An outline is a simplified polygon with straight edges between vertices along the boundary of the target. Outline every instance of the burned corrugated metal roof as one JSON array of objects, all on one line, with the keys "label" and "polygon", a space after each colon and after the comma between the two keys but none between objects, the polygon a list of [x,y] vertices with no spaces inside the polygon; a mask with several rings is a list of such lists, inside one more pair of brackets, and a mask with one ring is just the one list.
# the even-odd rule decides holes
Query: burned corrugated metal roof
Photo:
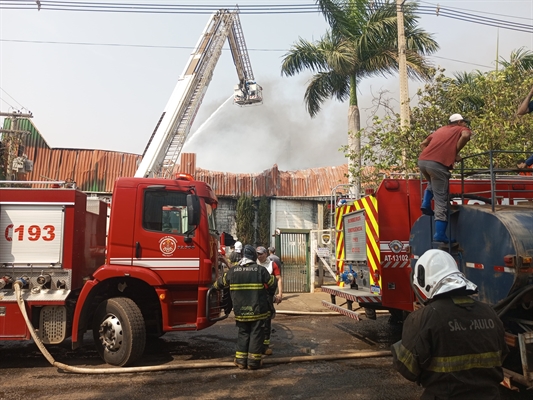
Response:
[{"label": "burned corrugated metal roof", "polygon": [[[19,120],[19,127],[30,132],[24,139],[25,153],[33,163],[33,171],[25,174],[25,180],[32,181],[45,180],[74,181],[80,189],[87,192],[107,194],[112,192],[114,182],[118,177],[133,177],[141,160],[141,155],[112,151],[80,149],[50,148],[39,132],[30,120]],[[249,194],[253,196],[310,198],[317,197],[328,197],[337,185],[348,183],[347,174],[348,170],[347,165],[306,169],[298,171],[280,171],[277,165],[260,173],[232,173],[206,170],[196,167],[196,153],[182,153],[180,159],[180,172],[189,173],[197,179],[209,183],[218,197],[238,197],[242,194]]]},{"label": "burned corrugated metal roof", "polygon": [[187,166],[182,164],[182,169],[187,169],[191,172],[196,171],[192,176],[211,185],[217,195],[223,197],[238,197],[243,194],[250,194],[254,197],[259,197],[264,195],[268,197],[292,197],[305,198],[328,197],[336,186],[340,184],[348,184],[347,176],[348,170],[347,164],[338,166],[314,168],[296,171],[280,171],[277,165],[260,173],[240,174],[205,170],[200,168],[191,168],[194,163],[189,153],[186,157]]}]

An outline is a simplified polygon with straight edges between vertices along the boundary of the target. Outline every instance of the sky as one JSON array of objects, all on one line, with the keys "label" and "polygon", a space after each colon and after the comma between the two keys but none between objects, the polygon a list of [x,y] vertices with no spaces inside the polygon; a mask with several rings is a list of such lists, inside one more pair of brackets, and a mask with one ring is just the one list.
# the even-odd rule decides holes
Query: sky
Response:
[{"label": "sky", "polygon": [[[0,0],[0,112],[19,111],[33,113],[33,122],[51,148],[99,149],[142,154],[176,84],[211,14],[172,14],[116,13],[41,10],[33,9],[18,10],[2,8],[17,2]],[[269,14],[249,14],[241,12],[240,19],[255,78],[263,88],[264,104],[250,107],[240,107],[228,101],[238,80],[227,42],[182,152],[197,153],[197,168],[238,173],[257,173],[276,165],[284,171],[339,165],[347,162],[340,148],[347,143],[347,102],[327,101],[318,115],[312,119],[305,110],[304,95],[310,72],[291,77],[281,76],[282,57],[300,37],[310,41],[317,40],[326,32],[327,25],[322,15],[318,13]],[[498,56],[508,60],[511,51],[522,47],[533,51],[533,33],[493,27],[462,20],[472,13],[513,23],[533,25],[533,0],[440,0],[436,1],[419,1],[419,6],[452,8],[457,11],[457,18],[421,14],[420,26],[434,36],[441,49],[430,58],[434,65],[443,67],[450,77],[455,72],[479,70],[483,72],[495,69]],[[388,90],[393,97],[399,97],[398,75],[365,79],[358,89],[359,105],[362,111],[362,127],[366,124],[373,96],[381,90]],[[118,3],[213,5],[217,8],[233,8],[235,3],[213,0],[113,0]],[[244,0],[236,3],[242,7],[248,5],[315,4],[314,0]],[[409,89],[412,98],[420,83],[410,80]]]}]

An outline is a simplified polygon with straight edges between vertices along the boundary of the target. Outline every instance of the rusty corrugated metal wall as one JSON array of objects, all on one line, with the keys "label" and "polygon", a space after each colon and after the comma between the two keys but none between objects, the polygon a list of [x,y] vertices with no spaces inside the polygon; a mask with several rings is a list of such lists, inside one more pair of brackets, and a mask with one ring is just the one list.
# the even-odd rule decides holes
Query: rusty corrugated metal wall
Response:
[{"label": "rusty corrugated metal wall", "polygon": [[[29,160],[33,160],[33,171],[24,174],[24,180],[33,181],[51,180],[56,181],[74,181],[78,188],[86,192],[103,193],[111,193],[116,178],[126,176],[133,176],[141,159],[140,155],[102,150],[57,148],[52,150],[31,121],[27,119],[18,119],[18,129],[30,132],[23,137],[24,152]],[[4,129],[10,129],[11,120],[7,118],[4,121]]]},{"label": "rusty corrugated metal wall", "polygon": [[[111,194],[114,182],[119,177],[133,176],[141,159],[140,155],[113,151],[80,149],[50,148],[32,122],[26,119],[19,119],[19,128],[31,132],[24,138],[25,153],[33,163],[33,171],[25,174],[25,180],[73,180],[82,191]],[[277,165],[260,173],[240,174],[207,170],[196,167],[196,153],[182,153],[180,160],[180,171],[193,175],[198,180],[204,181],[211,185],[217,196],[238,198],[244,192],[257,198],[264,195],[268,197],[295,197],[299,198],[314,197],[329,197],[333,188],[338,185],[347,183],[347,165],[317,168],[298,171],[280,171]],[[6,118],[3,128],[10,129],[10,121]]]}]

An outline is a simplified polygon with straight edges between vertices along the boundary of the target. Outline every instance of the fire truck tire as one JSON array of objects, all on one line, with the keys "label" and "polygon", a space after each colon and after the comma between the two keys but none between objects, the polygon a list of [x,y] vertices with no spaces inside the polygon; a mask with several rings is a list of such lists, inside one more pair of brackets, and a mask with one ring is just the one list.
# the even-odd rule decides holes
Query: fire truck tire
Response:
[{"label": "fire truck tire", "polygon": [[93,321],[93,336],[98,353],[106,363],[116,366],[130,366],[136,362],[143,354],[146,342],[146,333],[144,320],[141,311],[134,301],[128,298],[119,297],[105,300],[97,308]]}]

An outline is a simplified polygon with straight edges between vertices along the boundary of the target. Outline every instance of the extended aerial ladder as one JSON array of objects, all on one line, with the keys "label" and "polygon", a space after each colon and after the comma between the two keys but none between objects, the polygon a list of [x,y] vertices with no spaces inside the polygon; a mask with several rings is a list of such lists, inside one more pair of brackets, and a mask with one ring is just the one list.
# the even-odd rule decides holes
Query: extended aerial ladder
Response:
[{"label": "extended aerial ladder", "polygon": [[228,38],[229,45],[237,71],[239,82],[234,89],[234,103],[243,106],[262,103],[262,88],[255,82],[237,9],[233,11],[222,9],[211,16],[186,66],[144,151],[141,162],[134,177],[171,177],[195,117],[212,77],[214,69],[220,56],[224,42]]}]

